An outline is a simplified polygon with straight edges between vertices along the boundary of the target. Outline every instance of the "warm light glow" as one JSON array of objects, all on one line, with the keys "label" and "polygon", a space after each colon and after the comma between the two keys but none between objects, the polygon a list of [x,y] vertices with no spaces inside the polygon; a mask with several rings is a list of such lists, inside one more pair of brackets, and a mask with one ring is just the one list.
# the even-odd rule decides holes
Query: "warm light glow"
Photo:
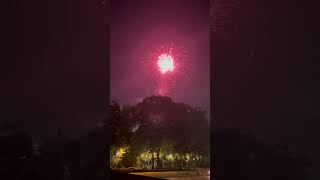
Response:
[{"label": "warm light glow", "polygon": [[167,160],[173,161],[174,159],[173,155],[172,154],[168,154],[166,157]]},{"label": "warm light glow", "polygon": [[162,74],[167,73],[169,71],[171,71],[171,73],[174,69],[174,60],[172,56],[167,54],[162,54],[158,57],[158,61],[157,63]]},{"label": "warm light glow", "polygon": [[187,162],[190,158],[189,154],[185,154],[187,155],[185,156],[187,160]]},{"label": "warm light glow", "polygon": [[116,151],[115,155],[111,158],[111,160],[113,164],[117,164],[122,160],[128,149],[128,147],[121,147]]},{"label": "warm light glow", "polygon": [[146,152],[143,152],[140,156],[141,159],[145,161],[148,161],[152,159],[150,158],[152,158],[150,153]]},{"label": "warm light glow", "polygon": [[120,148],[119,149],[116,153],[116,157],[120,158],[124,157],[123,156],[126,152],[127,148],[122,147]]}]

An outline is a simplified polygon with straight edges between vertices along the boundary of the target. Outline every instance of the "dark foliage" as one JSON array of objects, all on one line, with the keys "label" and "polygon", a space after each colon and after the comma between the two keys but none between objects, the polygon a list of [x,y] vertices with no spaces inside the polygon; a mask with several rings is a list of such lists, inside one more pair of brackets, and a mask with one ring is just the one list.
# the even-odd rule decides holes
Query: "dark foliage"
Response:
[{"label": "dark foliage", "polygon": [[[102,128],[98,128],[93,130],[86,136],[79,140],[62,137],[61,135],[47,140],[38,146],[33,140],[23,127],[16,123],[2,123],[0,127],[0,177],[7,180],[16,179],[36,179],[59,180],[68,179],[72,180],[101,179],[106,179],[107,159],[105,136],[106,131]],[[217,180],[222,179],[228,180],[231,179],[256,179],[265,180],[302,179],[306,180],[311,179],[306,172],[307,168],[310,164],[301,156],[290,152],[287,147],[279,145],[273,146],[265,144],[250,134],[244,134],[234,130],[223,130],[215,132],[211,143],[214,143],[214,159],[215,169],[211,171]],[[124,175],[112,175],[116,178],[120,178]]]},{"label": "dark foliage", "polygon": [[[206,116],[206,112],[186,104],[174,102],[170,97],[162,96],[151,96],[145,98],[143,101],[135,105],[127,106],[122,106],[115,102],[112,102],[110,106],[110,122],[112,138],[111,145],[114,148],[126,146],[132,148],[125,156],[121,165],[126,167],[133,166],[137,166],[134,162],[137,157],[143,150],[147,150],[152,156],[152,168],[165,168],[161,165],[163,160],[160,157],[160,151],[169,151],[170,148],[165,149],[165,147],[173,146],[170,150],[174,150],[174,152],[182,154],[190,153],[194,153],[201,156],[201,166],[209,166],[209,123]],[[184,164],[178,163],[180,168],[186,168]]]},{"label": "dark foliage", "polygon": [[44,179],[49,180],[73,180],[106,179],[106,164],[107,160],[106,147],[106,143],[103,128],[98,128],[93,130],[86,136],[81,139],[69,139],[60,135],[53,138],[48,139],[41,143],[33,142],[31,136],[24,130],[22,126],[17,123],[3,123],[0,127],[0,179],[12,180],[25,179],[40,180]]}]

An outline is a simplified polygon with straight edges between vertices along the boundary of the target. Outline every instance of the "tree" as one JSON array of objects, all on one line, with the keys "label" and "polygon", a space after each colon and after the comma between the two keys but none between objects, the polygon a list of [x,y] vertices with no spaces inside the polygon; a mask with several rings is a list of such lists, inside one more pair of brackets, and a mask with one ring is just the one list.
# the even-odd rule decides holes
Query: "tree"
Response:
[{"label": "tree", "polygon": [[1,122],[0,127],[0,176],[5,179],[24,179],[28,177],[32,177],[32,178],[36,179],[36,176],[33,176],[34,172],[36,168],[33,165],[34,157],[33,146],[33,142],[31,137],[20,123],[11,121]]},{"label": "tree", "polygon": [[[114,119],[110,120],[113,124],[112,136],[116,139],[123,137],[122,139],[127,139],[124,144],[130,147],[131,153],[126,154],[126,161],[134,156],[147,150],[151,157],[151,168],[163,168],[163,152],[169,152],[169,150],[164,148],[165,147],[171,146],[171,151],[182,154],[178,161],[182,161],[176,165],[182,168],[188,166],[188,164],[182,165],[182,163],[187,159],[180,159],[198,154],[204,162],[197,164],[209,166],[209,145],[209,123],[205,112],[198,108],[194,108],[186,104],[173,102],[170,97],[158,96],[153,96],[145,98],[141,103],[134,106],[125,106],[122,108],[118,103],[112,103],[112,116]],[[121,133],[122,132],[129,132],[127,133]]]}]

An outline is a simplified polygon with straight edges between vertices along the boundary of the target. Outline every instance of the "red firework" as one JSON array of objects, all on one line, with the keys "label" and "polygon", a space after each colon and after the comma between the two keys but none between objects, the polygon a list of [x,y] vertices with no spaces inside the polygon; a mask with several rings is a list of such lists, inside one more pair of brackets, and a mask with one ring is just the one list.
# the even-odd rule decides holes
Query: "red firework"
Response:
[{"label": "red firework", "polygon": [[187,61],[186,54],[183,48],[170,44],[172,45],[167,46],[163,46],[158,49],[152,53],[151,58],[152,75],[156,81],[156,86],[155,93],[159,95],[169,95],[173,96],[172,93],[176,83],[180,78],[178,77],[187,77],[185,71],[186,73]]}]

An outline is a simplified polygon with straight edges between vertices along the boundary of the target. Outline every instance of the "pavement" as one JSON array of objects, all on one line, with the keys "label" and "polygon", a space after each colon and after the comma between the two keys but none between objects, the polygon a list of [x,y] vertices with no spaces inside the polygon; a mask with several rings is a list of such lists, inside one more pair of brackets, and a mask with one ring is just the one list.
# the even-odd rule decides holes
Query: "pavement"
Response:
[{"label": "pavement", "polygon": [[172,180],[183,180],[181,179],[186,180],[210,180],[210,176],[194,176],[192,177],[179,177],[171,178],[167,178],[165,179]]},{"label": "pavement", "polygon": [[199,175],[199,172],[197,171],[169,171],[167,172],[139,172],[129,173],[131,174],[148,177],[152,177],[164,179],[174,180],[178,180],[182,179],[187,180],[206,180],[210,179],[210,176]]}]

